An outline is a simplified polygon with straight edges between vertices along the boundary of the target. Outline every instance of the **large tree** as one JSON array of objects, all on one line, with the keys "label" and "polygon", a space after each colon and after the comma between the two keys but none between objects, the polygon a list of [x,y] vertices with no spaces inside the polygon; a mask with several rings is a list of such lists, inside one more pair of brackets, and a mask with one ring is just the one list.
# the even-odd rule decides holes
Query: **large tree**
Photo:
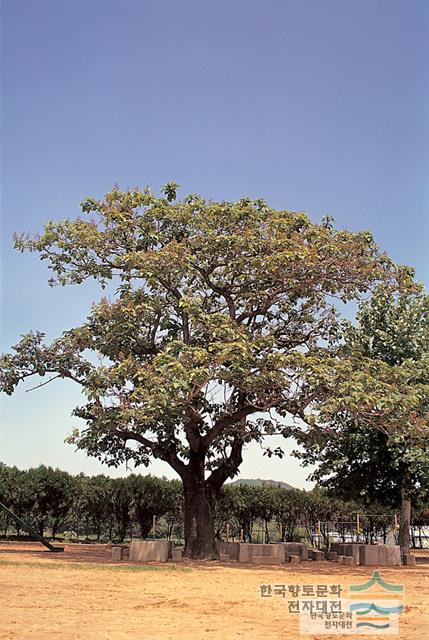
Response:
[{"label": "large tree", "polygon": [[[94,306],[86,322],[47,345],[41,332],[27,334],[1,362],[1,388],[10,395],[21,380],[33,375],[69,378],[83,386],[87,402],[73,413],[86,421],[86,428],[74,431],[69,441],[113,466],[126,461],[147,465],[153,457],[166,461],[183,480],[185,503],[185,555],[196,558],[215,558],[214,507],[224,481],[237,473],[245,445],[275,433],[289,435],[290,429],[275,417],[296,416],[306,419],[308,409],[325,388],[318,380],[332,373],[327,369],[328,353],[340,334],[335,300],[351,301],[381,282],[393,284],[409,276],[381,253],[368,232],[355,233],[334,229],[329,218],[316,225],[303,213],[271,209],[264,201],[245,198],[237,202],[212,202],[193,194],[177,202],[175,183],[169,183],[158,198],[148,189],[122,191],[115,187],[103,200],[87,199],[81,205],[86,218],[47,223],[41,236],[16,236],[16,248],[39,252],[54,273],[50,284],[79,284],[92,277],[117,294],[112,301],[106,298]],[[307,371],[311,371],[311,382],[303,383]],[[95,351],[101,362],[90,356]]]}]

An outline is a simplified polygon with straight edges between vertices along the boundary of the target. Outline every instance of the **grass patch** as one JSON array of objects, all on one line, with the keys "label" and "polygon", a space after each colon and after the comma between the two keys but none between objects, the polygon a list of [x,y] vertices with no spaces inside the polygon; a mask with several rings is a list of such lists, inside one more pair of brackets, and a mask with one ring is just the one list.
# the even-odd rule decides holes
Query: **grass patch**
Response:
[{"label": "grass patch", "polygon": [[32,568],[53,569],[64,569],[89,570],[96,571],[119,572],[179,572],[185,573],[192,572],[192,568],[173,565],[160,566],[158,565],[133,565],[129,564],[115,565],[91,563],[55,562],[36,562],[24,561],[0,560],[0,566],[28,567]]}]

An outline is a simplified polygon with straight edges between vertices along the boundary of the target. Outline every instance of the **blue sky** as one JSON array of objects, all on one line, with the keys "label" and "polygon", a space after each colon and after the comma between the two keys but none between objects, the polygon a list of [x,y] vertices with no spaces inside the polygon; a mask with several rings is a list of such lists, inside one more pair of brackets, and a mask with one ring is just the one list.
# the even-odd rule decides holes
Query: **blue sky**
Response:
[{"label": "blue sky", "polygon": [[[86,195],[103,196],[117,181],[122,188],[150,185],[155,189],[172,179],[183,185],[181,193],[198,192],[215,199],[235,199],[247,195],[264,198],[274,207],[304,210],[315,220],[330,212],[340,227],[372,230],[379,244],[398,262],[416,266],[418,279],[429,282],[428,223],[429,4],[424,0],[228,0],[66,0],[2,0],[2,350],[6,350],[31,328],[45,330],[50,338],[81,322],[100,293],[94,284],[72,289],[49,289],[47,269],[34,255],[22,255],[12,250],[12,231],[39,231],[46,220],[77,216],[80,202]],[[62,442],[74,423],[69,413],[82,398],[73,383],[56,383],[27,394],[24,389],[1,403],[0,460],[23,467],[44,462],[75,472],[108,470]],[[273,461],[262,458],[257,448],[249,450],[242,468],[242,477],[272,477],[305,487],[305,473],[294,460]],[[156,463],[149,471],[171,475],[166,467]]]}]

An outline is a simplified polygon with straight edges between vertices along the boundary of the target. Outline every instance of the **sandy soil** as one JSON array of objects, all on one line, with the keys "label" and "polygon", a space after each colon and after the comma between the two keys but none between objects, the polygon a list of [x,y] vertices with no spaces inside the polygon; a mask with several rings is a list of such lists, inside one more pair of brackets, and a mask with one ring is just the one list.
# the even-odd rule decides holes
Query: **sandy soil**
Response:
[{"label": "sandy soil", "polygon": [[[68,545],[64,554],[51,554],[36,543],[0,543],[0,639],[14,640],[31,638],[37,640],[234,640],[244,639],[251,640],[294,640],[300,638],[297,615],[288,613],[287,600],[278,595],[261,599],[260,584],[347,584],[366,581],[371,575],[371,568],[360,567],[352,569],[326,562],[308,563],[297,566],[263,568],[226,563],[202,563],[188,562],[172,565],[143,565],[112,564],[108,547],[101,545]],[[406,611],[401,617],[400,636],[389,636],[408,640],[429,638],[429,564],[406,568],[384,568],[380,570],[385,580],[404,583]],[[355,636],[313,636],[313,640]],[[358,637],[383,638],[375,635]]]}]

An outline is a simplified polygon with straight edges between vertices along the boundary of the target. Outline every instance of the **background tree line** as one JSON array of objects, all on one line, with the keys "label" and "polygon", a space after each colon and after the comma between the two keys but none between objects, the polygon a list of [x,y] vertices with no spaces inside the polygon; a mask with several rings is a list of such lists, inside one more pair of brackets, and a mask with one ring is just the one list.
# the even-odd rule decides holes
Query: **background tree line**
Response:
[{"label": "background tree line", "polygon": [[[44,466],[26,470],[0,465],[0,501],[21,518],[34,526],[41,535],[83,541],[122,541],[135,537],[159,537],[183,541],[183,490],[180,481],[133,474],[123,478],[113,478],[103,475],[89,477],[83,474],[74,476],[64,471]],[[392,530],[395,515],[400,506],[400,496],[395,501],[388,493],[375,496],[368,494],[349,496],[322,486],[309,491],[265,485],[227,484],[223,489],[216,508],[215,521],[216,539],[226,538],[251,542],[305,541],[311,544],[328,544],[328,535],[335,531],[344,542],[356,532],[356,514],[359,513],[360,540],[371,543],[378,538],[385,541]],[[424,527],[429,526],[429,498],[427,490],[422,489],[415,497],[412,517],[413,533],[412,546],[422,546],[424,542]],[[0,532],[2,536],[23,534],[5,513],[0,513]],[[156,530],[152,531],[155,516]]]},{"label": "background tree line", "polygon": [[[180,527],[182,520],[182,489],[179,481],[162,478],[132,474],[124,478],[111,478],[104,475],[88,476],[81,474],[74,476],[64,471],[42,465],[36,468],[25,471],[3,465],[0,468],[0,501],[21,518],[36,528],[40,535],[55,537],[59,535],[71,539],[87,539],[99,541],[122,541],[130,536],[147,537],[152,529],[154,515],[158,518],[157,533],[162,536],[171,537],[174,527]],[[0,525],[3,536],[14,531],[19,536],[20,532],[4,513],[0,513]]]}]

